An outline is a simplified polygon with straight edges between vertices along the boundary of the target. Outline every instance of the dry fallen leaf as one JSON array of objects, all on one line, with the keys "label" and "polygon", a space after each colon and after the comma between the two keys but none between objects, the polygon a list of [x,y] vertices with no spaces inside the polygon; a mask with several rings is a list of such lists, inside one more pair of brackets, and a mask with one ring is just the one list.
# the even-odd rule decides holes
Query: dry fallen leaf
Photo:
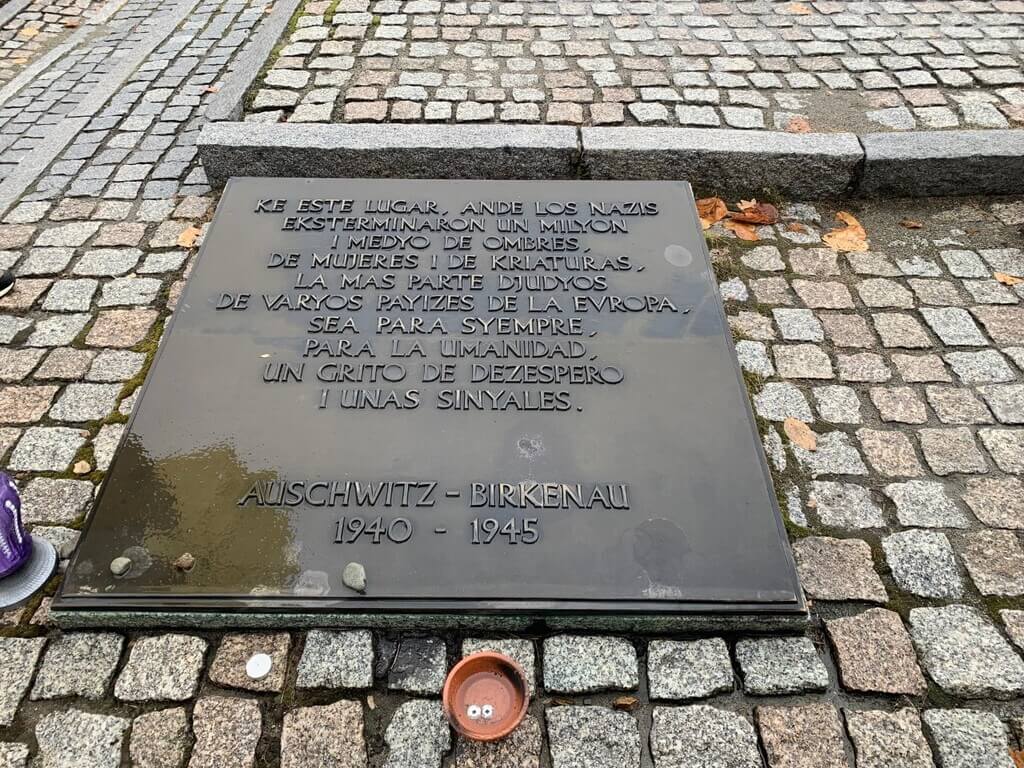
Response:
[{"label": "dry fallen leaf", "polygon": [[630,696],[620,696],[614,700],[613,707],[618,710],[627,711],[633,711],[639,705],[639,701],[636,697]]},{"label": "dry fallen leaf", "polygon": [[783,427],[784,431],[788,438],[796,445],[808,451],[812,451],[816,450],[817,438],[813,430],[804,422],[792,417],[788,417],[784,420]]},{"label": "dry fallen leaf", "polygon": [[1012,759],[1016,768],[1024,768],[1024,750],[1012,750],[1011,748],[1010,753],[1011,759]]},{"label": "dry fallen leaf", "polygon": [[190,226],[181,233],[178,238],[178,246],[185,248],[192,248],[201,232],[199,228],[192,226]]},{"label": "dry fallen leaf", "polygon": [[995,280],[1005,285],[1010,286],[1024,283],[1024,278],[1019,277],[1001,272],[996,272],[994,275]]},{"label": "dry fallen leaf", "polygon": [[803,3],[797,2],[792,2],[787,7],[787,9],[790,14],[801,15],[807,15],[813,12],[811,8]]},{"label": "dry fallen leaf", "polygon": [[727,215],[727,208],[725,202],[717,197],[711,197],[702,199],[697,201],[697,210],[701,221],[702,229],[706,230],[722,219]]},{"label": "dry fallen leaf", "polygon": [[23,39],[30,39],[34,37],[40,33],[40,29],[32,27],[24,27],[19,31],[17,36]]},{"label": "dry fallen leaf", "polygon": [[801,233],[806,233],[807,231],[806,226],[799,222],[790,222],[786,227],[787,231]]},{"label": "dry fallen leaf", "polygon": [[796,133],[809,133],[811,130],[810,124],[806,118],[802,116],[797,116],[790,118],[785,127],[785,132]]},{"label": "dry fallen leaf", "polygon": [[64,21],[63,25],[67,28],[78,28],[81,24],[81,20],[76,18],[72,18]]},{"label": "dry fallen leaf", "polygon": [[905,218],[898,223],[902,226],[908,229],[920,229],[924,227],[923,223],[918,221],[907,218]]},{"label": "dry fallen leaf", "polygon": [[751,224],[762,225],[768,225],[775,224],[778,220],[779,216],[778,211],[773,205],[766,203],[759,203],[755,200],[741,201],[739,205],[741,209],[739,213],[729,213],[730,218],[734,221]]},{"label": "dry fallen leaf", "polygon": [[220,91],[220,87],[217,85],[210,85],[205,88],[205,91],[209,93],[216,93]]},{"label": "dry fallen leaf", "polygon": [[730,219],[724,222],[724,227],[734,233],[739,239],[752,242],[759,241],[760,239],[754,227],[746,223],[734,221]]},{"label": "dry fallen leaf", "polygon": [[866,233],[863,227],[855,217],[849,213],[841,211],[835,217],[847,226],[837,228],[824,235],[822,239],[828,246],[838,251],[852,251],[857,252],[869,250],[869,244]]}]

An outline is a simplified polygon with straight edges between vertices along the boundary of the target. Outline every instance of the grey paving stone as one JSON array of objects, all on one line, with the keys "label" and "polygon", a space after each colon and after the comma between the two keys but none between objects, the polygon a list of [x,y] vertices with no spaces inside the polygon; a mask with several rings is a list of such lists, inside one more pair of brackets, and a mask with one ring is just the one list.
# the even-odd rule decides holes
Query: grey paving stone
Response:
[{"label": "grey paving stone", "polygon": [[952,380],[944,365],[943,360],[936,355],[913,355],[893,354],[891,360],[906,383],[935,382],[948,382]]},{"label": "grey paving stone", "polygon": [[883,603],[887,600],[886,589],[874,568],[871,547],[861,539],[839,539],[811,536],[793,542],[793,550],[802,586],[808,596],[817,600],[841,601],[850,600]]},{"label": "grey paving stone", "polygon": [[910,315],[902,313],[877,313],[871,316],[874,327],[886,348],[915,348],[922,349],[931,347],[932,343],[926,332],[919,322]]},{"label": "grey paving stone", "polygon": [[73,248],[32,248],[26,258],[19,263],[15,271],[18,276],[51,275],[60,273],[64,270],[70,261],[74,252]]},{"label": "grey paving stone", "polygon": [[749,695],[775,695],[824,690],[829,686],[828,673],[812,641],[805,637],[773,637],[769,638],[741,640],[736,643],[735,654],[742,673],[744,689]]},{"label": "grey paving stone", "polygon": [[62,526],[49,526],[37,525],[32,528],[33,534],[40,536],[50,542],[55,548],[60,559],[68,559],[77,545],[80,535],[80,531]]},{"label": "grey paving stone", "polygon": [[36,371],[35,375],[36,379],[51,380],[63,380],[70,381],[78,379],[84,375],[96,352],[92,350],[84,350],[68,347],[61,347],[51,351]]},{"label": "grey paving stone", "polygon": [[998,351],[994,350],[985,350],[974,352],[951,352],[946,354],[945,358],[955,373],[964,384],[998,383],[1012,381],[1014,377],[1012,370]]},{"label": "grey paving stone", "polygon": [[878,528],[885,527],[881,509],[872,501],[869,489],[855,484],[826,481],[814,481],[811,485],[810,497],[814,500],[816,513],[823,524],[832,527],[851,529]]},{"label": "grey paving stone", "polygon": [[35,732],[41,765],[57,768],[118,768],[121,764],[122,742],[131,721],[120,717],[95,714],[72,709],[50,713],[43,717],[35,727]]},{"label": "grey paving stone", "polygon": [[946,494],[942,483],[928,481],[913,480],[902,483],[895,483],[885,486],[885,492],[893,501],[896,507],[896,517],[903,526],[943,528],[966,528],[969,524],[967,517]]},{"label": "grey paving stone", "polygon": [[964,698],[1012,698],[1024,691],[1024,662],[1001,636],[996,628],[975,609],[964,605],[952,605],[940,608],[915,608],[910,611],[911,633],[923,664],[930,677],[948,694]]},{"label": "grey paving stone", "polygon": [[142,251],[135,248],[105,248],[86,251],[83,256],[78,259],[72,271],[76,275],[103,277],[111,277],[125,274],[134,268],[138,263],[142,255]]},{"label": "grey paving stone", "polygon": [[105,424],[99,431],[93,441],[93,451],[95,463],[95,469],[104,472],[108,470],[125,429],[126,425],[121,423],[115,424]]},{"label": "grey paving stone", "polygon": [[1004,424],[1024,424],[1024,384],[1008,384],[1006,385],[991,385],[978,387],[979,391],[998,421]]},{"label": "grey paving stone", "polygon": [[633,646],[628,640],[611,637],[568,635],[560,635],[544,639],[544,659],[543,668],[544,688],[551,692],[566,693],[583,693],[611,689],[632,690],[639,686],[637,655]]},{"label": "grey paving stone", "polygon": [[1024,474],[1024,429],[997,429],[983,428],[978,431],[978,435],[994,461],[997,467],[1004,472],[1015,474]]},{"label": "grey paving stone", "polygon": [[99,229],[100,221],[83,221],[59,225],[45,230],[40,233],[35,242],[36,247],[54,246],[59,247],[80,247]]},{"label": "grey paving stone", "polygon": [[849,436],[838,431],[818,435],[816,451],[808,451],[794,444],[790,447],[798,462],[809,471],[814,479],[823,475],[867,475],[868,471],[855,447],[851,445]]},{"label": "grey paving stone", "polygon": [[98,287],[98,281],[88,278],[82,279],[56,280],[47,294],[42,306],[45,311],[68,312],[82,312],[90,309],[93,297]]},{"label": "grey paving stone", "polygon": [[0,765],[4,768],[26,768],[29,754],[29,749],[28,745],[21,743],[11,743],[0,743]]},{"label": "grey paving stone", "polygon": [[922,451],[931,470],[938,475],[947,475],[955,473],[986,473],[988,468],[970,430],[965,427],[943,429],[929,428],[920,430],[919,434]]},{"label": "grey paving stone", "polygon": [[723,768],[759,768],[763,765],[754,728],[742,715],[705,705],[693,705],[673,708],[658,707],[654,708],[651,732],[651,752],[656,768],[709,768],[716,766]]},{"label": "grey paving stone", "polygon": [[189,733],[187,712],[181,707],[159,710],[140,715],[133,720],[129,745],[129,753],[134,768],[180,768],[192,741]]},{"label": "grey paving stone", "polygon": [[895,533],[882,539],[882,547],[896,583],[904,591],[924,597],[943,598],[959,598],[962,594],[962,587],[952,547],[944,534],[932,531],[908,530]]},{"label": "grey paving stone", "polygon": [[29,427],[24,433],[15,447],[8,464],[9,469],[17,471],[47,471],[62,472],[68,469],[77,452],[86,441],[79,430],[65,427]]},{"label": "grey paving stone", "polygon": [[946,250],[940,252],[940,256],[950,273],[957,277],[966,278],[985,278],[990,276],[990,272],[976,253],[968,250]]},{"label": "grey paving stone", "polygon": [[92,382],[122,382],[131,379],[141,371],[146,359],[146,354],[124,350],[102,350],[93,361],[86,375],[86,380]]},{"label": "grey paving stone", "polygon": [[912,308],[914,304],[913,294],[901,284],[893,280],[885,278],[868,278],[855,284],[855,288],[861,300],[869,308]]},{"label": "grey paving stone", "polygon": [[465,638],[462,642],[462,654],[465,656],[483,651],[491,651],[504,654],[518,663],[523,670],[528,683],[528,691],[532,697],[536,690],[535,652],[533,643],[530,639],[507,638],[490,639],[472,638]]},{"label": "grey paving stone", "polygon": [[436,694],[441,692],[447,672],[447,654],[445,642],[440,638],[403,637],[388,673],[388,687],[392,690],[400,690],[422,694]]},{"label": "grey paving stone", "polygon": [[540,722],[533,716],[527,714],[520,725],[508,736],[496,742],[479,742],[462,738],[457,741],[455,751],[454,768],[539,768],[541,753],[543,748]]},{"label": "grey paving stone", "polygon": [[451,732],[440,703],[436,700],[415,700],[403,704],[396,710],[385,732],[384,739],[389,750],[383,768],[440,768],[442,759],[451,747]]},{"label": "grey paving stone", "polygon": [[855,750],[857,768],[935,768],[930,748],[924,736],[920,716],[910,707],[891,712],[875,710],[859,711],[848,709],[844,711],[848,731]]},{"label": "grey paving stone", "polygon": [[967,570],[979,591],[985,595],[1016,596],[1024,594],[1024,551],[1015,532],[1002,530],[985,530],[966,533],[961,555]]},{"label": "grey paving stone", "polygon": [[734,675],[727,645],[720,637],[689,641],[653,640],[649,643],[647,659],[650,696],[654,699],[695,699],[704,698],[733,690]]},{"label": "grey paving stone", "polygon": [[116,409],[116,402],[121,390],[121,384],[98,384],[72,383],[67,386],[61,396],[51,409],[49,414],[54,420],[73,422],[86,422],[104,419]]},{"label": "grey paving stone", "polygon": [[641,756],[640,737],[637,721],[630,714],[599,706],[558,706],[545,709],[549,744],[553,766],[560,768],[639,768]]},{"label": "grey paving stone", "polygon": [[735,345],[738,361],[744,370],[766,378],[774,375],[775,371],[767,352],[767,348],[764,343],[746,340],[738,340]]},{"label": "grey paving stone", "polygon": [[751,269],[759,271],[768,271],[772,272],[785,270],[785,264],[777,247],[769,245],[755,246],[742,254],[740,258],[743,264]]},{"label": "grey paving stone", "polygon": [[758,725],[770,768],[849,768],[843,743],[842,730],[837,711],[831,704],[817,703],[804,706],[782,707],[758,707],[756,711]]},{"label": "grey paving stone", "polygon": [[28,347],[54,347],[67,345],[73,342],[91,318],[89,314],[82,313],[47,317],[36,322],[34,330],[25,342]]},{"label": "grey paving stone", "polygon": [[32,327],[33,323],[31,319],[6,315],[0,315],[0,343],[8,344],[14,341],[17,336],[26,330]]},{"label": "grey paving stone", "polygon": [[117,679],[114,689],[115,697],[123,701],[188,700],[195,694],[203,664],[207,643],[200,637],[176,634],[165,634],[138,638],[131,647],[128,660]]},{"label": "grey paving stone", "polygon": [[6,638],[0,638],[0,725],[5,727],[13,724],[17,709],[31,682],[35,667],[46,641],[45,638]]},{"label": "grey paving stone", "polygon": [[856,315],[843,314],[821,313],[819,319],[824,326],[826,335],[835,347],[853,347],[864,348],[873,347],[876,341],[864,318]]},{"label": "grey paving stone", "polygon": [[806,398],[801,390],[787,382],[767,382],[753,398],[755,409],[760,416],[771,421],[783,421],[787,418],[795,418],[805,422],[813,422],[813,415]]},{"label": "grey paving stone", "polygon": [[96,699],[103,698],[119,661],[124,639],[119,634],[75,632],[60,636],[49,645],[30,695],[31,699],[49,699],[74,696]]},{"label": "grey paving stone", "polygon": [[783,339],[790,341],[802,341],[819,342],[824,340],[824,331],[820,322],[811,309],[803,309],[776,308],[771,311]]},{"label": "grey paving stone", "polygon": [[29,523],[73,523],[78,519],[93,496],[94,487],[90,482],[66,479],[36,478],[21,488],[23,522]]},{"label": "grey paving stone", "polygon": [[755,340],[769,340],[775,338],[775,333],[770,320],[759,312],[741,311],[734,316],[729,316],[728,320],[731,330],[737,337]]},{"label": "grey paving stone", "polygon": [[104,284],[98,305],[102,307],[118,306],[149,305],[155,300],[162,286],[161,281],[155,278],[133,277],[129,276],[112,280]]},{"label": "grey paving stone", "polygon": [[860,407],[860,401],[855,390],[848,386],[836,385],[814,387],[813,392],[818,412],[823,421],[834,424],[858,424],[862,422]]},{"label": "grey paving stone", "polygon": [[[242,633],[225,635],[221,641],[208,672],[210,680],[221,686],[226,687],[265,692],[279,692],[283,687],[287,670],[288,651],[290,644],[290,636],[285,632],[277,633]],[[267,654],[271,660],[270,672],[260,679],[251,679],[246,671],[246,663],[256,653]]]},{"label": "grey paving stone", "polygon": [[262,730],[262,718],[259,704],[255,699],[232,698],[216,696],[204,696],[196,702],[192,719],[192,726],[195,737],[195,744],[187,768],[222,768],[226,766],[236,766],[248,768],[255,766],[255,752]]},{"label": "grey paving stone", "polygon": [[937,308],[927,307],[920,310],[925,321],[944,344],[951,346],[982,346],[987,343],[983,335],[967,311],[963,309],[950,307]]},{"label": "grey paving stone", "polygon": [[926,691],[927,685],[917,661],[910,637],[897,613],[875,607],[854,616],[827,620],[826,627],[837,656],[841,682],[844,688],[855,691],[877,693],[919,695]]},{"label": "grey paving stone", "polygon": [[979,520],[987,525],[998,528],[1024,529],[1024,482],[1016,478],[971,478],[966,481],[966,490],[961,497]]},{"label": "grey paving stone", "polygon": [[296,681],[297,688],[346,688],[350,689],[367,688],[373,685],[373,634],[367,630],[341,632],[322,630],[312,630],[307,633],[302,656],[299,663]]},{"label": "grey paving stone", "polygon": [[945,710],[933,709],[924,713],[923,718],[936,745],[938,758],[942,768],[1013,768],[1014,763],[1010,757],[1006,729],[994,714],[964,709],[951,709]]},{"label": "grey paving stone", "polygon": [[285,714],[281,740],[281,768],[304,768],[315,765],[325,768],[365,768],[367,763],[365,742],[363,734],[363,719],[361,702],[343,700],[328,705],[297,708]]}]

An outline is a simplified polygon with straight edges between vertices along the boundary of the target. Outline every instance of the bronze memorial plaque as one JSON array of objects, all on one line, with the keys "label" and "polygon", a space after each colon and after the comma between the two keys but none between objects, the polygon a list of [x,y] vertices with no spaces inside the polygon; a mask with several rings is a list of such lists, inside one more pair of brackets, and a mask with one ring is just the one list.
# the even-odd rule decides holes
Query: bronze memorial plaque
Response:
[{"label": "bronze memorial plaque", "polygon": [[[319,180],[250,178],[230,182],[54,607],[62,611],[162,611],[523,613],[794,613],[804,609],[790,551],[688,184],[681,182]],[[364,594],[343,584],[342,573],[351,562],[366,568]],[[116,577],[110,562],[123,555],[132,564]],[[174,565],[186,552],[195,561],[190,571]]]}]

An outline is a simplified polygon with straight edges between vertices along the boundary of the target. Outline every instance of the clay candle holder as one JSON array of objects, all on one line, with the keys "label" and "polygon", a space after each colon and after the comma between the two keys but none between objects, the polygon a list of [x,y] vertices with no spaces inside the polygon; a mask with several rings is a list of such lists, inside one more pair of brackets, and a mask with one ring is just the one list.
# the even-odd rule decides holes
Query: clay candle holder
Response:
[{"label": "clay candle holder", "polygon": [[529,701],[528,687],[524,671],[519,664],[507,656],[496,652],[484,651],[466,656],[453,667],[446,679],[443,690],[443,705],[446,716],[457,732],[467,739],[486,742],[499,740],[511,733],[521,722],[526,712]]}]

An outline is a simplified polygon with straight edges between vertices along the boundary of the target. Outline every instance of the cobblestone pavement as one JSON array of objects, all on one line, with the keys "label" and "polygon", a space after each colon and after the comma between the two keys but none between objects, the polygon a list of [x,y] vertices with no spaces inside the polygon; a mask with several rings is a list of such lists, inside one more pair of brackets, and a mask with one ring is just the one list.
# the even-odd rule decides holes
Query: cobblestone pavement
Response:
[{"label": "cobblestone pavement", "polygon": [[72,30],[77,29],[90,20],[96,10],[102,3],[97,0],[34,0],[19,10],[0,27],[0,83],[5,83],[18,74],[22,67],[69,35]]},{"label": "cobblestone pavement", "polygon": [[[1011,752],[1024,745],[1024,282],[1024,201],[994,199],[871,203],[849,208],[867,228],[871,250],[839,255],[821,242],[837,211],[826,204],[784,205],[785,220],[746,243],[716,224],[708,235],[812,613],[809,630],[768,635],[715,631],[658,635],[538,631],[511,636],[318,630],[252,632],[60,631],[49,620],[48,597],[0,617],[0,765],[79,768],[132,766],[300,766],[653,768],[1014,768]],[[130,0],[39,77],[39,82],[69,85],[42,108],[3,103],[1,117],[39,140],[18,157],[14,139],[4,151],[12,175],[65,125],[76,130],[0,223],[0,264],[19,273],[17,290],[0,301],[0,465],[15,474],[24,492],[26,522],[69,557],[217,199],[208,187],[193,147],[206,102],[266,10],[258,0]],[[527,721],[509,740],[488,747],[456,739],[443,721],[437,696],[446,670],[462,653],[489,647],[511,654],[528,670],[536,692]],[[1016,3],[953,3],[959,14],[1019,14]],[[245,676],[245,661],[258,650],[274,659],[270,675],[256,682]],[[805,435],[783,429],[788,417],[808,424],[815,434],[813,451]],[[938,4],[918,3],[916,12],[934,14]],[[72,111],[61,111],[67,94],[78,100]]]},{"label": "cobblestone pavement", "polygon": [[[48,619],[48,599],[3,616],[0,667],[0,765],[136,766],[514,766],[812,768],[1013,768],[1011,754],[1024,740],[1024,482],[1024,281],[1024,200],[877,202],[852,209],[871,237],[870,251],[839,254],[822,244],[836,209],[825,205],[787,205],[780,225],[759,228],[760,242],[741,242],[718,224],[708,232],[729,315],[781,497],[813,620],[808,631],[756,636],[731,631],[663,635],[539,632],[509,636],[325,630],[256,632],[60,631]],[[230,35],[252,24],[261,9],[211,0],[155,56],[164,66],[144,66],[67,151],[67,174],[50,172],[0,226],[4,257],[21,275],[16,293],[0,301],[0,464],[13,471],[24,489],[27,522],[69,555],[164,324],[176,301],[212,202],[190,148],[204,92],[229,59],[208,30],[219,27]],[[446,669],[463,653],[488,647],[512,654],[528,670],[536,692],[527,721],[509,740],[485,747],[453,738],[437,700]],[[245,676],[245,661],[258,650],[274,659],[271,674],[256,682]],[[811,425],[817,444],[793,443],[782,426],[788,417]]]},{"label": "cobblestone pavement", "polygon": [[627,124],[705,126],[796,131],[885,130],[1016,127],[1024,124],[1024,0],[900,0],[784,2],[780,0],[618,0],[593,3],[559,0],[441,2],[437,0],[307,0],[278,56],[251,95],[251,120],[309,122],[490,122],[607,125]]}]

